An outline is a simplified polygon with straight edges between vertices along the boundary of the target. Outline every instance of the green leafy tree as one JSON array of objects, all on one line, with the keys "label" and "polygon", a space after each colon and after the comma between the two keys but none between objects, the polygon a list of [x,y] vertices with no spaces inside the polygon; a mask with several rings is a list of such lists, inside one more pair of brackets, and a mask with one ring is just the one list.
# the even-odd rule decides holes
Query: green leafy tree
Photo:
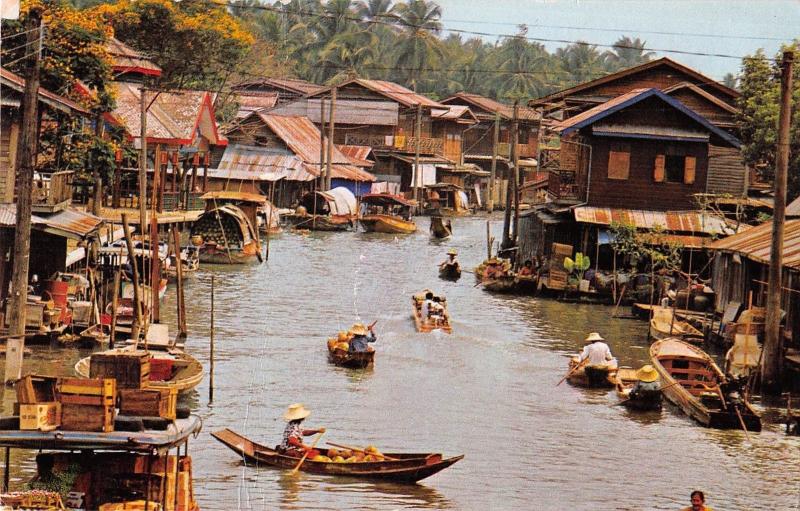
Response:
[{"label": "green leafy tree", "polygon": [[442,12],[441,7],[435,3],[424,0],[409,0],[408,3],[397,4],[394,16],[401,30],[397,43],[396,65],[401,68],[398,73],[413,90],[417,90],[422,74],[422,70],[428,67],[434,67],[440,64],[444,55],[444,47],[438,36],[441,31],[442,26],[440,21]]}]

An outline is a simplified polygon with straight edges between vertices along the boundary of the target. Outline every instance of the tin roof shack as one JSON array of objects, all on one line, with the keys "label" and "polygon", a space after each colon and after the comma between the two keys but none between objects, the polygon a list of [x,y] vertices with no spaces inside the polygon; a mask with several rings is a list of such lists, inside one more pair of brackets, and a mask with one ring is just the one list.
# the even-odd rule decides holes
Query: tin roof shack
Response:
[{"label": "tin roof shack", "polygon": [[[321,147],[320,133],[316,126],[306,117],[253,113],[241,121],[226,134],[234,144],[227,149],[219,166],[212,174],[213,178],[211,186],[216,189],[231,188],[231,181],[239,181],[234,186],[244,186],[245,182],[258,183],[256,187],[266,194],[266,183],[278,183],[275,191],[270,189],[268,196],[273,196],[275,203],[280,206],[288,206],[313,187],[313,181],[320,176]],[[368,193],[375,178],[367,169],[373,164],[369,160],[357,158],[358,154],[367,155],[363,150],[348,149],[354,156],[349,156],[334,145],[331,163],[332,187],[344,186],[357,195]]]},{"label": "tin roof shack", "polygon": [[[769,221],[738,234],[717,241],[709,246],[714,253],[714,261],[712,277],[712,287],[715,292],[715,308],[718,313],[724,312],[731,303],[745,306],[752,301],[752,306],[765,307],[771,248],[772,222]],[[788,219],[785,224],[783,243],[783,259],[781,309],[786,311],[785,324],[785,335],[787,340],[791,340],[795,349],[800,348],[800,219]]]},{"label": "tin roof shack", "polygon": [[[704,118],[711,124],[737,137],[738,126],[736,101],[741,94],[696,71],[665,57],[613,73],[591,81],[530,101],[529,106],[542,109],[544,118],[565,120],[569,119],[619,96],[641,88],[655,88],[677,100]],[[713,140],[709,147],[709,158],[707,182],[707,193],[745,198],[748,188],[747,170],[738,147],[732,147],[726,144],[718,145]],[[544,139],[549,141],[551,137],[545,135]],[[542,161],[543,168],[548,161]]]},{"label": "tin roof shack", "polygon": [[[231,87],[232,94],[239,103],[241,112],[236,116],[242,118],[254,111],[260,111],[264,108],[270,108],[291,103],[302,97],[324,90],[327,87],[296,78],[260,78],[258,79],[241,82]],[[263,98],[263,108],[253,109],[247,107],[249,99],[257,97]],[[271,106],[265,106],[269,101],[273,102]]]}]

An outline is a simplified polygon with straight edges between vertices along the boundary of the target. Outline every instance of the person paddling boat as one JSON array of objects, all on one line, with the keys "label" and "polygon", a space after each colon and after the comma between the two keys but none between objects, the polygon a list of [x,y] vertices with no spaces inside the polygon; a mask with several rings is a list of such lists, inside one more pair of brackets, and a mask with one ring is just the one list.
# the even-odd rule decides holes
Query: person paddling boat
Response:
[{"label": "person paddling boat", "polygon": [[312,458],[320,454],[316,449],[303,443],[303,437],[323,433],[327,430],[323,427],[318,429],[304,429],[301,424],[309,416],[311,412],[300,403],[296,403],[289,406],[283,417],[287,424],[284,430],[282,442],[278,447],[277,451],[285,455],[301,458],[308,453],[306,456]]}]

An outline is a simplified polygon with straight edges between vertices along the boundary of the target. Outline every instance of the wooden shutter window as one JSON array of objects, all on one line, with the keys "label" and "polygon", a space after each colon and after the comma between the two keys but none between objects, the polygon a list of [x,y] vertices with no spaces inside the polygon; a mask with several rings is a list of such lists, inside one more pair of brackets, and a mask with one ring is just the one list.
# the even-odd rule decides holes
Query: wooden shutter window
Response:
[{"label": "wooden shutter window", "polygon": [[657,155],[655,159],[654,172],[654,182],[664,182],[665,178],[665,167],[666,155]]},{"label": "wooden shutter window", "polygon": [[608,178],[618,180],[626,180],[629,178],[630,166],[630,150],[628,144],[612,144],[609,152],[608,171]]},{"label": "wooden shutter window", "polygon": [[696,158],[692,156],[685,156],[684,175],[684,184],[692,184],[695,182],[696,164]]}]

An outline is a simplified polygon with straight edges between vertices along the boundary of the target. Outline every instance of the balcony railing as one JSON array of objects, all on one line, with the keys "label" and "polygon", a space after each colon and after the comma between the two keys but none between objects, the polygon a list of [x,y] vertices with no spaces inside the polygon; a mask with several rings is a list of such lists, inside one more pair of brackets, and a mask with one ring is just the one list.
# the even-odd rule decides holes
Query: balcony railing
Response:
[{"label": "balcony railing", "polygon": [[74,171],[62,171],[51,174],[48,178],[44,176],[34,180],[32,192],[32,210],[35,212],[53,212],[65,209],[71,203],[72,195],[72,183]]},{"label": "balcony railing", "polygon": [[[519,157],[524,158],[537,157],[537,144],[535,140],[531,143],[527,144],[517,144],[517,149]],[[498,155],[507,158],[511,157],[511,143],[498,143]]]},{"label": "balcony railing", "polygon": [[547,192],[552,201],[580,201],[582,196],[581,187],[577,180],[575,173],[569,171],[551,170],[549,174]]},{"label": "balcony railing", "polygon": [[368,146],[380,150],[394,150],[403,152],[412,153],[416,151],[418,140],[420,153],[434,155],[442,155],[444,152],[444,140],[439,138],[415,137],[411,137],[403,135],[387,136],[348,134],[346,140],[346,145],[359,145]]}]

